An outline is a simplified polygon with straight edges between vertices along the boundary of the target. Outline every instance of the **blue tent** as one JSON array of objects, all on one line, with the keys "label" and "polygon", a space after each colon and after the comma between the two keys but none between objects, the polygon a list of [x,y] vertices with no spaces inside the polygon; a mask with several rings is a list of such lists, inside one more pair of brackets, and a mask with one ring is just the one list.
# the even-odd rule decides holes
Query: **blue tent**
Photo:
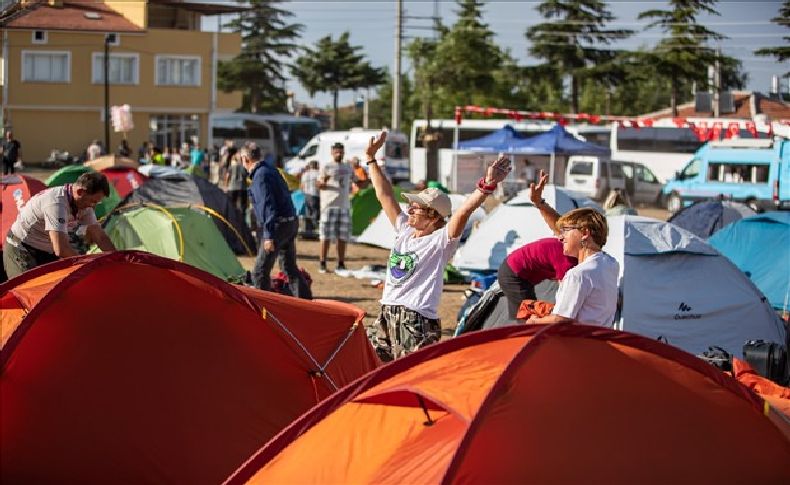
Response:
[{"label": "blue tent", "polygon": [[510,125],[505,125],[504,127],[483,137],[458,143],[458,148],[477,152],[500,153],[498,152],[510,153],[533,153],[538,154],[538,152],[530,151],[524,151],[528,143],[528,138],[524,135],[518,132]]},{"label": "blue tent", "polygon": [[701,238],[706,239],[726,226],[741,219],[755,215],[755,211],[741,203],[717,198],[713,200],[705,200],[696,202],[692,205],[682,209],[669,218],[668,221],[695,234]]},{"label": "blue tent", "polygon": [[767,298],[773,307],[780,310],[787,308],[790,297],[790,228],[790,212],[768,212],[763,214],[741,219],[725,227],[711,236],[708,240],[710,244],[729,259],[746,274]]}]

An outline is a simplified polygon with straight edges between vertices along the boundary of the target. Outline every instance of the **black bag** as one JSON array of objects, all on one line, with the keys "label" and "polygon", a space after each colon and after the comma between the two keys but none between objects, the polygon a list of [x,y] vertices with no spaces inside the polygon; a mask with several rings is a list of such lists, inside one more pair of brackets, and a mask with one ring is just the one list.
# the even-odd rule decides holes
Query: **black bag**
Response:
[{"label": "black bag", "polygon": [[783,386],[787,386],[790,379],[790,362],[788,362],[787,349],[780,344],[758,340],[748,340],[743,348],[743,356],[746,361],[758,374],[771,380]]}]

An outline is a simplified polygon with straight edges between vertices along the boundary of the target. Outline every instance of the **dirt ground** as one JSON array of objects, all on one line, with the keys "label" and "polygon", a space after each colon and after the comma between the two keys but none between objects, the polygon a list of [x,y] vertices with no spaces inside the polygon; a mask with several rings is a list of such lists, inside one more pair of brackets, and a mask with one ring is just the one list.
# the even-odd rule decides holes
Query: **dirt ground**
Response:
[{"label": "dirt ground", "polygon": [[[313,279],[312,290],[315,298],[332,299],[350,303],[364,310],[367,315],[365,321],[366,326],[371,325],[378,314],[382,289],[373,287],[370,280],[340,277],[331,272],[324,274],[318,273],[319,242],[299,239],[297,243],[298,262],[299,266],[305,268]],[[444,336],[451,336],[456,326],[456,316],[465,298],[464,291],[468,286],[467,284],[447,284],[444,288],[439,310]],[[350,270],[357,270],[368,264],[385,264],[389,254],[387,250],[360,244],[349,244],[346,259],[346,267]],[[666,210],[653,207],[638,207],[639,214],[663,220],[667,220],[668,214]],[[54,170],[26,169],[23,173],[44,181]],[[245,269],[251,269],[254,262],[253,257],[240,257],[240,262]],[[328,263],[330,270],[335,267],[335,247],[331,246]],[[485,206],[485,210],[491,210],[497,203],[491,199]],[[278,271],[276,265],[273,274]]]}]

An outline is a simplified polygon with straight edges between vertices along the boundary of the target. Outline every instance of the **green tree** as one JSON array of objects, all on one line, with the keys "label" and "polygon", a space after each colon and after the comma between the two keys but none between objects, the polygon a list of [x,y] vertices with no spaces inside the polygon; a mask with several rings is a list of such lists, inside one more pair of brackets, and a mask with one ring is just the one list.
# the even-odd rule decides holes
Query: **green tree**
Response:
[{"label": "green tree", "polygon": [[373,67],[364,59],[364,55],[359,53],[361,46],[352,46],[349,42],[349,32],[343,32],[337,41],[333,41],[331,35],[319,39],[314,49],[304,48],[304,54],[297,58],[295,64],[291,69],[292,73],[312,97],[316,92],[331,92],[333,96],[333,119],[331,125],[334,130],[339,120],[338,99],[340,91],[344,90],[370,87],[382,84],[385,79],[385,70]]},{"label": "green tree", "polygon": [[304,26],[297,23],[287,23],[287,19],[294,14],[278,7],[284,0],[236,0],[240,3],[249,3],[251,9],[241,13],[239,17],[224,26],[242,34],[242,49],[239,55],[232,60],[218,63],[218,87],[226,92],[239,90],[243,92],[243,100],[242,111],[258,112],[275,111],[285,111],[286,93],[284,88],[286,61],[298,48],[297,41]]},{"label": "green tree", "polygon": [[579,86],[588,78],[595,79],[610,84],[618,84],[622,79],[622,71],[615,61],[617,51],[599,45],[609,46],[615,40],[627,38],[634,31],[623,29],[605,29],[606,24],[616,18],[607,10],[605,2],[597,0],[546,0],[535,8],[548,22],[537,24],[527,29],[525,36],[531,43],[529,51],[533,56],[545,60],[545,64],[554,68],[558,74],[570,76],[571,86],[570,100],[572,112],[577,113],[579,109]]},{"label": "green tree", "polygon": [[697,81],[705,85],[707,78],[707,67],[715,62],[717,54],[711,47],[707,45],[709,41],[725,39],[723,35],[712,31],[697,22],[697,17],[704,13],[715,15],[720,15],[713,7],[717,0],[669,0],[671,10],[650,10],[640,13],[638,18],[652,20],[645,29],[660,27],[667,35],[648,56],[647,62],[656,67],[658,74],[670,81],[670,103],[672,114],[676,117],[680,89],[683,82]]},{"label": "green tree", "polygon": [[504,101],[502,93],[510,94],[518,83],[518,71],[504,72],[505,66],[515,66],[508,52],[502,50],[494,41],[494,34],[482,20],[482,2],[478,0],[458,0],[459,9],[457,22],[449,29],[438,24],[438,41],[418,40],[409,44],[408,51],[414,69],[415,95],[426,114],[430,105],[432,118],[453,117],[455,106],[472,105],[500,105]]},{"label": "green tree", "polygon": [[[759,56],[774,56],[778,62],[783,62],[788,59],[790,59],[790,45],[783,45],[785,46],[768,47],[757,50],[755,54]],[[790,0],[785,0],[779,11],[780,15],[770,20],[770,21],[790,29]],[[786,43],[790,44],[790,36],[784,36],[783,39]],[[790,76],[790,71],[784,75],[786,76]]]}]

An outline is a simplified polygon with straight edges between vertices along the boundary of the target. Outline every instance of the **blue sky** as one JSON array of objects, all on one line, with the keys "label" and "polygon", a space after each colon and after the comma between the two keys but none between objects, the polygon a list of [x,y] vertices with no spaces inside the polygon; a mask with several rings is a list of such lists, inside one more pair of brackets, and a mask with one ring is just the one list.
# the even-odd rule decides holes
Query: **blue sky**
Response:
[{"label": "blue sky", "polygon": [[[335,38],[348,29],[352,44],[361,46],[368,60],[375,66],[385,66],[394,72],[396,9],[396,0],[338,2],[326,1],[294,1],[282,4],[284,8],[294,13],[293,21],[304,24],[302,43],[311,46],[320,38],[330,34]],[[754,56],[753,51],[761,47],[782,45],[782,35],[790,35],[790,31],[769,21],[779,13],[781,0],[769,1],[720,1],[715,8],[720,12],[720,16],[706,16],[699,18],[708,28],[730,37],[717,44],[725,54],[742,60],[744,70],[750,75],[747,89],[764,92],[769,91],[772,76],[790,71],[790,62],[779,64],[774,59]],[[496,35],[496,41],[501,47],[509,49],[512,55],[521,64],[528,65],[538,62],[527,54],[528,44],[524,34],[527,27],[544,20],[535,11],[536,2],[510,0],[485,2],[483,20]],[[662,38],[662,31],[654,29],[644,32],[645,22],[635,19],[640,12],[653,8],[666,8],[667,2],[609,1],[609,8],[616,18],[613,27],[626,28],[638,31],[636,35],[617,44],[618,48],[633,49],[643,46],[648,47]],[[434,15],[434,1],[404,1],[404,27],[405,44],[412,38],[431,36],[431,20],[411,17],[424,17]],[[295,93],[297,102],[324,107],[332,103],[329,93],[320,93],[311,99],[297,81],[290,81],[287,87]],[[456,2],[438,2],[438,12],[444,25],[453,25],[455,18]],[[343,92],[341,96],[341,104],[351,103],[354,98],[354,92]],[[216,21],[204,24],[207,30],[216,29]],[[408,72],[410,66],[405,55],[402,68]]]}]

